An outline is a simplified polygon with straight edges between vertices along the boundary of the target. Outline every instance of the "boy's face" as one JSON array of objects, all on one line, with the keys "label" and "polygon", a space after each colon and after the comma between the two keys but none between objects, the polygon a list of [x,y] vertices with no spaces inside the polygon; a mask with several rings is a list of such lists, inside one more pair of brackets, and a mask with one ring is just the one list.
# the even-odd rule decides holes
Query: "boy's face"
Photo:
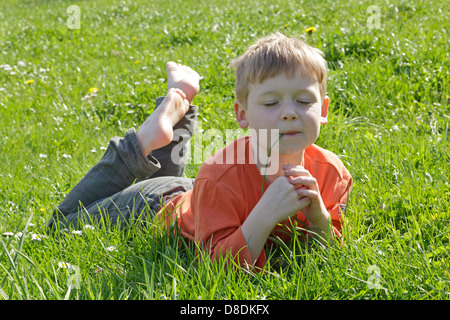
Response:
[{"label": "boy's face", "polygon": [[236,118],[239,124],[243,128],[249,127],[257,131],[261,129],[268,129],[270,134],[270,129],[277,129],[283,134],[279,139],[279,154],[298,154],[314,143],[318,138],[321,124],[326,124],[327,118],[329,101],[327,97],[322,101],[318,81],[301,76],[298,71],[292,80],[284,73],[268,79],[260,83],[250,84],[246,107],[238,101],[235,102],[235,108]]}]

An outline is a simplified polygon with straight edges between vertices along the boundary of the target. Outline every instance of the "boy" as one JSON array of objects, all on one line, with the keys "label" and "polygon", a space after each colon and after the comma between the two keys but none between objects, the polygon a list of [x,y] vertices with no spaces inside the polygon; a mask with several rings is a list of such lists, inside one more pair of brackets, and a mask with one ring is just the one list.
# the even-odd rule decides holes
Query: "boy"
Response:
[{"label": "boy", "polygon": [[[341,227],[340,208],[345,206],[352,183],[351,176],[337,156],[315,145],[321,126],[326,123],[329,100],[326,96],[326,63],[321,52],[296,39],[292,39],[277,33],[260,40],[231,64],[236,70],[236,101],[234,105],[236,120],[241,128],[250,127],[256,135],[239,138],[213,155],[200,168],[194,184],[192,179],[181,178],[186,152],[182,156],[177,165],[169,158],[178,142],[171,140],[174,130],[185,133],[181,143],[192,135],[197,109],[188,105],[198,91],[198,75],[189,68],[168,63],[169,93],[141,127],[134,138],[133,131],[128,131],[123,139],[114,138],[104,157],[79,184],[95,190],[101,189],[104,193],[91,196],[91,192],[72,191],[58,208],[64,217],[56,213],[51,223],[57,218],[71,222],[77,221],[82,215],[99,216],[97,207],[107,212],[111,218],[126,221],[134,210],[135,214],[147,208],[169,223],[177,222],[182,234],[209,250],[213,258],[230,253],[240,263],[263,267],[266,262],[264,247],[272,232],[284,240],[290,239],[284,227],[288,225],[308,226],[321,239],[327,239],[334,233],[339,234]],[[261,151],[267,155],[275,169],[267,173],[267,163],[257,156]],[[83,211],[77,211],[78,199],[84,204],[96,201]],[[269,131],[277,133],[269,138],[261,138],[261,133]],[[157,177],[158,161],[167,165]],[[130,186],[134,178],[145,180]],[[161,208],[159,199],[165,200]],[[104,189],[112,188],[105,194]]]}]

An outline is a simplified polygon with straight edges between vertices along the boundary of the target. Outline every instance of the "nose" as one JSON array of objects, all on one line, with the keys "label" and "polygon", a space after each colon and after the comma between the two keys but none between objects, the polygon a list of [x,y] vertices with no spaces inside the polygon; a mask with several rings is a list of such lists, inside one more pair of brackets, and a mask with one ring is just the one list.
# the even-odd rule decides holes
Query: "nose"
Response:
[{"label": "nose", "polygon": [[281,119],[284,121],[288,121],[297,120],[298,118],[298,116],[295,109],[295,106],[289,103],[288,103],[282,108]]},{"label": "nose", "polygon": [[282,120],[286,121],[291,120],[297,120],[298,118],[298,116],[296,114],[292,113],[290,114],[286,114],[282,115]]}]

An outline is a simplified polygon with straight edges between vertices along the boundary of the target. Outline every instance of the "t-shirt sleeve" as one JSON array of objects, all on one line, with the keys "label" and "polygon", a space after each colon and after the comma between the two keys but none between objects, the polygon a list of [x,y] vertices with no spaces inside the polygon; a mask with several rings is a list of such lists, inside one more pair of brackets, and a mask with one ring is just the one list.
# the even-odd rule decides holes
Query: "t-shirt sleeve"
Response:
[{"label": "t-shirt sleeve", "polygon": [[[233,190],[226,184],[206,179],[202,179],[195,182],[191,203],[191,214],[193,214],[195,223],[195,239],[201,248],[209,251],[211,258],[214,259],[230,254],[239,265],[244,266],[253,259],[247,249],[247,244],[241,230],[241,227],[246,217],[246,208],[241,196],[237,191]],[[263,250],[255,265],[262,266],[265,262],[265,254]]]}]

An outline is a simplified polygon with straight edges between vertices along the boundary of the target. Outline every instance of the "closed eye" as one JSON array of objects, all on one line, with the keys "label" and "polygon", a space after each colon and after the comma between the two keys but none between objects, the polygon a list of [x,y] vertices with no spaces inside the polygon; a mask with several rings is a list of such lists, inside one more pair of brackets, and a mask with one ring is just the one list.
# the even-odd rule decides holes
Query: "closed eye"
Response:
[{"label": "closed eye", "polygon": [[279,102],[277,101],[269,101],[271,102],[267,102],[263,103],[263,105],[268,107],[273,106],[274,106]]},{"label": "closed eye", "polygon": [[309,106],[310,105],[314,103],[310,101],[299,100],[295,101],[300,104]]}]

